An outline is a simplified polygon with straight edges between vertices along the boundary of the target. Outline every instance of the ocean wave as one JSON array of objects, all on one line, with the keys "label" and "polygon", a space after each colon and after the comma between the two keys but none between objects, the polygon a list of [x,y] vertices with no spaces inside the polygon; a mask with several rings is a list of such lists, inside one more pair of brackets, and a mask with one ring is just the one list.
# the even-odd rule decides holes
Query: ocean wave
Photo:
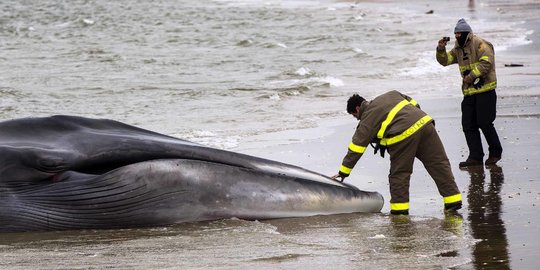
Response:
[{"label": "ocean wave", "polygon": [[305,88],[310,89],[316,87],[339,87],[344,86],[344,82],[340,79],[335,77],[329,76],[324,76],[320,77],[309,77],[302,79],[298,79],[280,80],[268,82],[265,84],[266,88],[277,89],[285,89],[305,87]]},{"label": "ocean wave", "polygon": [[[459,82],[454,67],[442,67],[435,61],[434,48],[439,37],[452,34],[456,14],[467,9],[463,5],[450,2],[440,3],[450,11],[425,15],[426,6],[415,2],[398,6],[395,1],[371,2],[251,0],[133,2],[125,9],[125,1],[74,1],[68,4],[51,0],[27,1],[5,0],[0,3],[0,32],[7,37],[0,42],[3,47],[0,72],[4,77],[2,99],[3,118],[56,114],[60,113],[111,118],[137,124],[169,134],[186,134],[195,139],[205,138],[217,145],[235,145],[234,139],[218,139],[283,129],[294,129],[318,124],[316,120],[302,121],[306,114],[324,118],[341,117],[343,101],[353,92],[360,91],[366,96],[373,97],[387,90],[398,88],[423,95],[437,94],[431,88],[446,89]],[[508,20],[510,15],[496,14],[489,20],[478,13],[469,21],[477,33],[493,43],[497,51],[517,45],[526,45],[533,34],[521,20]],[[191,134],[193,130],[209,130],[219,135]],[[5,89],[16,89],[17,96]]]},{"label": "ocean wave", "polygon": [[446,72],[451,67],[443,67],[436,61],[435,56],[435,50],[431,51],[426,51],[418,55],[417,60],[414,66],[404,67],[397,71],[398,76],[407,77],[418,77],[429,74],[441,74]]}]

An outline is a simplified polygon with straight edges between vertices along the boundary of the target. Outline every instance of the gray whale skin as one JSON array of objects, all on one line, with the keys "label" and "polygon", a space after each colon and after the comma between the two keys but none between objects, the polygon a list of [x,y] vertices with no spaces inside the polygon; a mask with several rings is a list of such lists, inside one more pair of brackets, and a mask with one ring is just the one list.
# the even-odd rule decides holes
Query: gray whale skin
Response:
[{"label": "gray whale skin", "polygon": [[0,232],[127,228],[170,225],[180,223],[232,218],[254,220],[361,212],[380,212],[383,205],[383,198],[379,193],[363,191],[353,186],[334,181],[323,175],[295,166],[229,151],[220,150],[106,119],[93,119],[74,116],[59,115],[43,118],[23,118],[0,122]]}]

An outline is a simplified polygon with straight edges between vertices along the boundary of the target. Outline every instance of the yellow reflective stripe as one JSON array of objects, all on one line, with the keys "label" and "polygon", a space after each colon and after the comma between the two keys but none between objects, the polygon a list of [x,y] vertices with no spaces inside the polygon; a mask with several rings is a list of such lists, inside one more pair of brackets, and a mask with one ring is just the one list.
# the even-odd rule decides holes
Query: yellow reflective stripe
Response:
[{"label": "yellow reflective stripe", "polygon": [[463,94],[466,96],[480,93],[489,91],[490,90],[495,89],[497,86],[497,82],[495,81],[488,83],[477,89],[473,87],[468,88],[464,90],[463,89]]},{"label": "yellow reflective stripe", "polygon": [[342,172],[346,174],[350,174],[350,173],[352,170],[352,168],[344,167],[346,166],[341,165],[340,170]]},{"label": "yellow reflective stripe", "polygon": [[462,73],[467,70],[472,70],[475,66],[476,63],[467,65],[461,66],[459,66],[460,72]]},{"label": "yellow reflective stripe", "polygon": [[360,146],[355,144],[351,142],[349,145],[349,150],[350,150],[357,153],[364,153],[364,152],[366,148],[365,146]]},{"label": "yellow reflective stripe", "polygon": [[450,52],[447,52],[447,65],[453,64],[452,63],[454,60],[454,58]]},{"label": "yellow reflective stripe", "polygon": [[383,145],[389,145],[397,143],[403,140],[412,135],[432,119],[429,115],[426,115],[420,119],[416,122],[410,127],[399,135],[396,136],[391,138],[383,139],[381,140],[380,144]]},{"label": "yellow reflective stripe", "polygon": [[409,101],[408,100],[404,100],[400,102],[388,113],[388,114],[386,119],[383,122],[379,131],[378,130],[377,138],[382,139],[387,127],[391,122],[395,116],[402,108],[408,104],[409,104]]},{"label": "yellow reflective stripe", "polygon": [[396,211],[404,210],[408,210],[409,208],[409,202],[405,202],[407,203],[391,203],[390,206],[391,210],[398,210]]},{"label": "yellow reflective stripe", "polygon": [[479,63],[475,64],[471,71],[475,76],[475,77],[479,77],[481,74],[480,69],[479,71],[477,64]]},{"label": "yellow reflective stripe", "polygon": [[462,197],[460,193],[458,193],[458,194],[450,196],[445,197],[443,198],[444,202],[444,204],[448,204],[458,202],[462,200]]},{"label": "yellow reflective stripe", "polygon": [[[469,70],[477,77],[481,75],[481,73],[477,67],[477,65],[481,62],[477,62],[472,64],[467,65],[459,66],[460,72],[462,73],[467,70]],[[481,60],[488,61],[489,59],[489,57],[487,56],[483,56],[479,59]]]}]

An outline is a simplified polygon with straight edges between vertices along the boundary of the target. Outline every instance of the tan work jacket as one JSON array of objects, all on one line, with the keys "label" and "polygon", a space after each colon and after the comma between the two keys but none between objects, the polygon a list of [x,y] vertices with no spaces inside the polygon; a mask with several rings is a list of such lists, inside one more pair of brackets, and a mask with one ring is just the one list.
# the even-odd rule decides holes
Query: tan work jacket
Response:
[{"label": "tan work jacket", "polygon": [[353,136],[346,155],[343,160],[340,170],[342,174],[349,175],[352,169],[363,154],[367,147],[372,142],[377,142],[384,146],[390,146],[405,139],[421,129],[424,125],[433,121],[431,117],[421,110],[414,99],[397,91],[391,91],[377,97],[370,102],[364,101],[360,107],[360,121]]},{"label": "tan work jacket", "polygon": [[457,63],[459,66],[460,73],[462,78],[470,74],[473,79],[473,83],[466,84],[464,81],[461,88],[464,96],[472,95],[493,90],[497,87],[497,83],[495,67],[495,61],[493,45],[489,42],[478,37],[471,32],[466,42],[464,47],[460,47],[458,43],[449,51],[441,50],[437,48],[436,59],[441,65],[445,66]]}]

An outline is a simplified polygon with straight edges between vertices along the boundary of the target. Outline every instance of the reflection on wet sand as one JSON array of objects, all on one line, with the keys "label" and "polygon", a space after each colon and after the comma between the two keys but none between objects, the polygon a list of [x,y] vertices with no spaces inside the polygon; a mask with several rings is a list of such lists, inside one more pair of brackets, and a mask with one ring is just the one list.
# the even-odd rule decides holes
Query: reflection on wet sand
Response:
[{"label": "reflection on wet sand", "polygon": [[488,168],[491,182],[485,184],[485,171],[482,166],[467,168],[471,179],[469,187],[468,198],[469,210],[468,219],[470,223],[471,231],[472,236],[480,241],[472,249],[473,263],[476,269],[510,269],[508,249],[508,243],[505,225],[501,217],[502,203],[500,195],[501,187],[504,181],[504,177],[502,168],[498,166],[492,166]]},{"label": "reflection on wet sand", "polygon": [[468,5],[469,11],[474,11],[475,7],[475,1],[473,0],[469,0],[469,4]]},{"label": "reflection on wet sand", "polygon": [[414,240],[415,237],[418,233],[415,222],[411,220],[410,216],[406,215],[399,215],[395,216],[391,216],[390,219],[392,227],[392,233],[390,236],[395,240],[390,243],[390,247],[393,252],[404,253],[410,253],[418,247]]}]

